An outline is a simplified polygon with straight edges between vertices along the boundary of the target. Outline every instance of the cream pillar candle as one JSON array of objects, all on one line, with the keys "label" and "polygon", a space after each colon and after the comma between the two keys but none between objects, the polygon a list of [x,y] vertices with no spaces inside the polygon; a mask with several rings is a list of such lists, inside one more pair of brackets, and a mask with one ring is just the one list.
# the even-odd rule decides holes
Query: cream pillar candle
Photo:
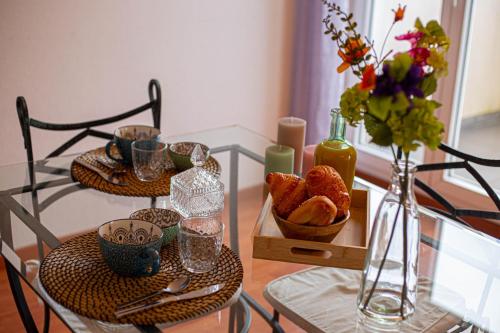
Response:
[{"label": "cream pillar candle", "polygon": [[305,178],[310,169],[314,166],[314,156],[315,150],[317,145],[309,145],[304,148],[303,156],[303,160],[302,175]]},{"label": "cream pillar candle", "polygon": [[278,124],[278,138],[277,142],[279,145],[283,145],[291,147],[295,150],[294,159],[294,174],[300,175],[302,171],[302,160],[303,150],[305,142],[306,121],[303,119],[295,117],[284,117],[279,119]]},{"label": "cream pillar candle", "polygon": [[290,147],[281,145],[273,145],[266,148],[265,157],[265,170],[264,179],[268,173],[272,172],[293,173],[294,159],[294,149]]}]

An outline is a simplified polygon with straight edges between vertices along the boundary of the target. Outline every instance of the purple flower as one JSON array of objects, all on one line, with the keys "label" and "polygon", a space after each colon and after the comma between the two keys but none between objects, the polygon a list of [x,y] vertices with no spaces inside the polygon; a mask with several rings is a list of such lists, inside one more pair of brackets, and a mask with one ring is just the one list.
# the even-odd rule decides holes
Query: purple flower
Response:
[{"label": "purple flower", "polygon": [[382,74],[377,75],[376,80],[376,85],[372,95],[379,96],[388,96],[397,94],[395,90],[401,91],[401,89],[397,83],[394,78],[389,75],[389,65],[384,63],[383,67]]},{"label": "purple flower", "polygon": [[418,97],[424,97],[424,94],[418,86],[422,79],[422,68],[414,64],[412,64],[405,77],[401,82],[397,82],[394,78],[390,76],[389,65],[384,63],[382,73],[377,76],[375,89],[373,91],[373,96],[394,96],[400,92],[403,91],[409,99],[413,96]]},{"label": "purple flower", "polygon": [[422,90],[418,86],[422,79],[423,70],[419,65],[412,64],[408,72],[405,77],[401,83],[402,88],[408,98],[409,97],[414,96],[422,98],[424,97]]}]

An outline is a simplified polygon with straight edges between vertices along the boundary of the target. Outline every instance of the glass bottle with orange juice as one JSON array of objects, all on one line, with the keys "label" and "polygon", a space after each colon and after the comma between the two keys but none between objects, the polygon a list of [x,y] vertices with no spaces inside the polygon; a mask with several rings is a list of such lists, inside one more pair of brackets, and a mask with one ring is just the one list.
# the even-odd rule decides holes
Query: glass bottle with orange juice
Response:
[{"label": "glass bottle with orange juice", "polygon": [[314,165],[328,165],[333,167],[341,176],[350,194],[352,189],[354,178],[357,153],[351,143],[346,140],[345,135],[346,126],[345,121],[338,108],[331,109],[331,125],[329,138],[317,145],[314,156]]}]

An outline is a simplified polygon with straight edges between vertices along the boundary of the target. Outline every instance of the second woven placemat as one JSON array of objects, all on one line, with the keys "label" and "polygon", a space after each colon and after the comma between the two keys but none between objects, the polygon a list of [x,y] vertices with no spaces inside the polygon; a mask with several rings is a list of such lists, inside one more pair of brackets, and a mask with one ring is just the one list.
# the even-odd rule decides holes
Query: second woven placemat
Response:
[{"label": "second woven placemat", "polygon": [[[243,275],[243,268],[240,260],[229,248],[223,245],[217,266],[212,271],[201,274],[191,274],[183,268],[178,255],[178,249],[176,240],[161,249],[161,271],[154,276],[137,278],[120,276],[110,270],[101,255],[97,241],[97,232],[92,232],[74,238],[64,243],[49,253],[42,263],[39,272],[40,280],[44,288],[51,298],[65,307],[78,314],[94,319],[114,323],[145,325],[182,321],[196,318],[205,314],[219,309],[231,299],[241,286]],[[185,292],[196,290],[214,284],[225,283],[224,288],[217,293],[199,298],[170,303],[118,319],[113,315],[117,305],[124,303],[166,287],[168,283],[182,275],[191,275],[191,282]]]},{"label": "second woven placemat", "polygon": [[[123,174],[118,175],[119,180],[129,183],[125,186],[114,185],[108,182],[101,177],[95,172],[86,168],[78,163],[73,162],[71,166],[71,174],[73,179],[88,187],[104,192],[119,195],[127,196],[150,197],[168,196],[170,193],[170,178],[178,173],[175,169],[165,169],[160,178],[151,182],[144,182],[139,180],[136,176],[132,167],[127,167]],[[96,158],[105,156],[105,148],[100,148],[86,152],[78,157],[109,174],[110,170],[98,162]],[[203,168],[219,177],[221,171],[220,164],[212,157],[209,158]]]}]

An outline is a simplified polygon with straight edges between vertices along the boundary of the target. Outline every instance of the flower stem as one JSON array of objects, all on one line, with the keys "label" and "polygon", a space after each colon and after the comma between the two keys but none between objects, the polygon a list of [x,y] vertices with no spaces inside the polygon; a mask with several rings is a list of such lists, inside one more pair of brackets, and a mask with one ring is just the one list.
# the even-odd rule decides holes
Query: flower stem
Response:
[{"label": "flower stem", "polygon": [[402,183],[401,200],[403,204],[403,267],[403,284],[401,292],[401,296],[400,313],[402,318],[405,319],[404,312],[404,304],[406,299],[407,287],[407,281],[408,259],[407,261],[408,253],[408,237],[407,233],[408,223],[407,207],[406,202],[408,193],[408,154],[405,154],[405,163],[404,178]]},{"label": "flower stem", "polygon": [[394,162],[396,166],[397,164],[397,157],[396,153],[392,144],[390,146],[394,159]]},{"label": "flower stem", "polygon": [[390,236],[389,237],[388,243],[378,271],[375,279],[368,296],[363,306],[363,309],[366,309],[378,283],[378,281],[381,275],[389,250],[395,232],[395,228],[399,214],[401,206],[401,202],[400,202],[395,216]]},{"label": "flower stem", "polygon": [[383,43],[382,46],[380,54],[383,58],[386,58],[382,55],[384,54],[383,51],[385,47],[385,45],[387,41],[391,31],[392,31],[392,29],[395,24],[395,22],[393,22],[388,31],[386,35]]}]

